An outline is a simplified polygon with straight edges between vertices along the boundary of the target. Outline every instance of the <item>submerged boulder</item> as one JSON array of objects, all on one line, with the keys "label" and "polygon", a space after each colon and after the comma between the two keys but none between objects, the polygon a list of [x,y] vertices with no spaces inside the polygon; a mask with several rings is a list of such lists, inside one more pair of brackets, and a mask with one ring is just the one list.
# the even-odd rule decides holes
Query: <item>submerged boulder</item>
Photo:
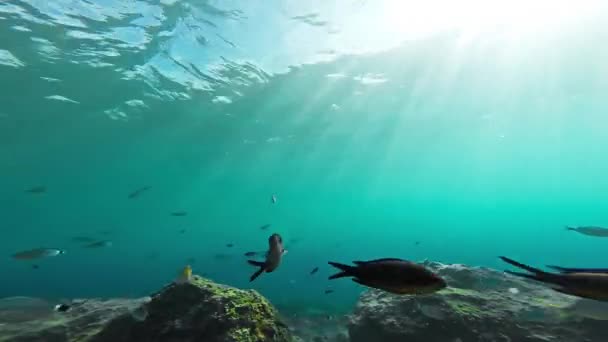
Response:
[{"label": "submerged boulder", "polygon": [[111,321],[106,327],[93,337],[90,341],[95,342],[159,341],[210,342],[286,342],[292,341],[288,328],[279,319],[276,311],[266,299],[253,290],[246,291],[223,285],[195,276],[190,282],[183,284],[174,284],[167,287],[152,297],[151,301],[143,306],[136,315],[130,314],[122,315]]},{"label": "submerged boulder", "polygon": [[153,342],[157,341],[170,342],[291,342],[292,338],[288,329],[279,319],[276,311],[266,299],[253,290],[247,291],[215,283],[195,275],[189,283],[169,285],[153,296],[143,299],[81,300],[73,302],[70,310],[64,313],[53,312],[51,307],[46,315],[32,315],[27,321],[11,322],[6,321],[0,322],[0,342],[32,342],[36,341],[55,342],[77,341],[82,342]]},{"label": "submerged boulder", "polygon": [[591,319],[580,314],[580,299],[557,293],[543,286],[489,269],[468,267],[461,265],[444,265],[436,263],[425,264],[446,279],[450,287],[433,295],[421,296],[399,296],[376,290],[369,290],[362,294],[353,313],[349,319],[348,328],[351,342],[368,342],[372,341],[393,342],[409,341],[432,342],[504,341],[531,342],[571,341],[600,342],[606,339],[605,322]]}]

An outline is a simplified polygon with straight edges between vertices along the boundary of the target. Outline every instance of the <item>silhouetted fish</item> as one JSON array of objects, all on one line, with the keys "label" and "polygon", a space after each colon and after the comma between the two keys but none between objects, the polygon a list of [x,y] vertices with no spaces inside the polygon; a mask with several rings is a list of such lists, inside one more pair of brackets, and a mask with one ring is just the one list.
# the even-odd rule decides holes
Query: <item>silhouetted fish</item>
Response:
[{"label": "silhouetted fish", "polygon": [[97,248],[110,247],[112,246],[112,242],[107,240],[102,240],[104,241],[99,241],[93,242],[89,244],[82,246],[85,248]]},{"label": "silhouetted fish", "polygon": [[342,271],[329,277],[330,280],[345,277],[353,277],[353,281],[362,285],[383,290],[391,293],[400,294],[424,294],[433,293],[442,289],[447,286],[446,282],[440,277],[421,265],[405,260],[393,258],[386,258],[368,261],[352,261],[356,266],[351,266],[333,262],[328,263]]},{"label": "silhouetted fish", "polygon": [[310,273],[310,275],[313,275],[318,272],[319,268],[320,267],[315,267]]},{"label": "silhouetted fish", "polygon": [[332,289],[327,289],[323,292],[326,294],[330,294],[334,292],[334,290]]},{"label": "silhouetted fish", "polygon": [[151,186],[144,186],[131,192],[128,196],[129,199],[133,199],[138,197],[143,193],[151,189]]},{"label": "silhouetted fish", "polygon": [[529,272],[529,273],[506,271],[505,272],[512,275],[545,283],[552,285],[553,290],[574,296],[602,301],[608,301],[608,269],[576,268],[566,268],[555,266],[549,266],[554,269],[556,269],[561,273],[554,273],[546,272],[518,262],[503,256],[499,257],[505,262]]},{"label": "silhouetted fish", "polygon": [[50,248],[37,248],[35,249],[18,252],[12,255],[13,258],[19,260],[29,260],[56,256],[67,253],[63,250]]},{"label": "silhouetted fish", "polygon": [[229,243],[225,245],[227,246],[226,247],[230,248],[234,247],[234,244],[233,243]]},{"label": "silhouetted fish", "polygon": [[248,252],[244,253],[244,256],[249,257],[262,256],[266,254],[266,252],[258,252],[250,251],[252,252]]},{"label": "silhouetted fish", "polygon": [[581,234],[598,237],[608,237],[608,229],[606,228],[601,227],[597,226],[590,226],[572,227],[566,226],[566,230],[575,231]]},{"label": "silhouetted fish", "polygon": [[264,262],[261,262],[253,260],[248,260],[248,263],[253,266],[259,267],[259,270],[254,273],[250,278],[250,282],[255,280],[258,277],[264,272],[268,273],[272,272],[278,268],[281,262],[283,256],[287,251],[284,249],[282,239],[280,235],[275,233],[270,236],[268,240],[269,245],[269,249]]},{"label": "silhouetted fish", "polygon": [[39,269],[39,265],[35,264],[34,263],[31,267],[33,268],[31,269]]},{"label": "silhouetted fish", "polygon": [[184,234],[186,231],[186,229],[182,229],[178,232],[181,234]]},{"label": "silhouetted fish", "polygon": [[41,194],[46,193],[47,189],[46,186],[45,186],[39,185],[41,186],[34,186],[24,191],[31,194]]},{"label": "silhouetted fish", "polygon": [[271,228],[271,224],[265,224],[261,226],[258,228],[261,230],[267,230],[270,226]]},{"label": "silhouetted fish", "polygon": [[180,217],[187,216],[188,213],[185,211],[176,211],[178,212],[173,212],[172,211],[171,216]]}]

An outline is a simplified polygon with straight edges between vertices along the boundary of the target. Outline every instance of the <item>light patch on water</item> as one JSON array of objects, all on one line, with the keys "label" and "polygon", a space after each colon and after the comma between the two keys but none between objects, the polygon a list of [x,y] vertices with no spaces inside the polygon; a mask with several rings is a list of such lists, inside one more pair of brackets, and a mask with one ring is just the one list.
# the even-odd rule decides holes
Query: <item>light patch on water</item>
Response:
[{"label": "light patch on water", "polygon": [[71,30],[66,33],[67,37],[78,39],[99,40],[103,40],[106,38],[102,35],[78,30]]},{"label": "light patch on water", "polygon": [[124,47],[129,48],[136,47],[134,48],[145,49],[145,47],[151,40],[151,38],[142,27],[119,27],[112,30],[112,31],[107,37],[125,42]]},{"label": "light patch on water", "polygon": [[329,107],[334,111],[339,111],[341,109],[340,106],[334,103],[335,104],[333,104]]},{"label": "light patch on water", "polygon": [[87,61],[86,64],[90,66],[95,68],[110,67],[114,66],[114,64],[106,62],[94,61]]},{"label": "light patch on water", "polygon": [[510,288],[508,289],[509,293],[510,293],[515,295],[520,293],[519,289],[515,288]]},{"label": "light patch on water", "polygon": [[13,30],[23,32],[31,32],[32,30],[24,26],[16,25],[11,27]]},{"label": "light patch on water", "polygon": [[45,99],[51,100],[64,102],[68,103],[79,104],[79,102],[63,96],[59,95],[49,95],[51,96],[46,96]]},{"label": "light patch on water", "polygon": [[215,103],[219,103],[228,104],[232,103],[232,101],[229,97],[223,96],[217,96],[211,100],[213,101],[211,102]]},{"label": "light patch on water", "polygon": [[327,74],[326,77],[332,79],[336,79],[345,78],[346,76],[345,74],[341,73],[330,73],[332,74]]},{"label": "light patch on water", "polygon": [[133,99],[125,102],[125,104],[131,107],[147,108],[147,106],[144,102],[144,101],[137,99]]},{"label": "light patch on water", "polygon": [[25,64],[21,61],[9,51],[7,50],[0,49],[0,65],[3,65],[17,68],[25,66]]},{"label": "light patch on water", "polygon": [[160,3],[161,4],[167,6],[171,6],[177,3],[179,1],[177,0],[161,0]]},{"label": "light patch on water", "polygon": [[383,74],[373,74],[369,73],[367,74],[353,77],[353,79],[359,82],[364,85],[375,85],[387,82],[388,81],[384,76]]},{"label": "light patch on water", "polygon": [[52,59],[57,59],[60,54],[60,50],[51,43],[50,41],[43,38],[37,37],[31,37],[30,39],[34,42],[38,44],[38,52],[42,57]]},{"label": "light patch on water", "polygon": [[39,78],[48,82],[61,82],[61,80],[56,78],[46,77],[41,77]]},{"label": "light patch on water", "polygon": [[128,121],[128,117],[127,114],[120,110],[115,108],[116,109],[105,110],[104,113],[105,114],[112,120],[119,121],[117,120],[124,121]]},{"label": "light patch on water", "polygon": [[281,137],[271,137],[266,140],[267,143],[277,143],[283,140],[282,139]]}]

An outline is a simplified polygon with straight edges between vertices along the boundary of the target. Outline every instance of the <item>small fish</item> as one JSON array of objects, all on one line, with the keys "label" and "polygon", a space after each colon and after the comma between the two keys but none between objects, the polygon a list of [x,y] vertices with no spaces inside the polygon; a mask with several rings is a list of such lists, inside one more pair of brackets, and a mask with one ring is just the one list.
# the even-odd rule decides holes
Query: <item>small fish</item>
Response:
[{"label": "small fish", "polygon": [[257,252],[252,251],[244,253],[244,256],[249,257],[261,256],[265,256],[267,252]]},{"label": "small fish", "polygon": [[33,268],[31,269],[39,269],[39,265],[35,264],[34,263],[31,267]]},{"label": "small fish", "polygon": [[176,211],[178,212],[173,212],[172,211],[171,216],[180,217],[187,216],[188,213],[185,211]]},{"label": "small fish", "polygon": [[253,266],[259,267],[259,270],[254,273],[250,278],[250,282],[254,281],[258,277],[264,272],[268,273],[272,272],[278,268],[286,251],[283,246],[283,242],[281,236],[275,233],[269,237],[268,241],[269,245],[269,249],[266,256],[266,260],[262,262],[252,260],[248,260],[248,263]]},{"label": "small fish", "polygon": [[72,238],[72,240],[76,242],[93,242],[97,240],[95,239],[90,237],[80,236],[77,236]]},{"label": "small fish", "polygon": [[225,245],[227,246],[226,247],[230,248],[234,247],[234,244],[233,243],[229,243]]},{"label": "small fish", "polygon": [[192,278],[192,269],[190,265],[186,265],[179,273],[178,276],[175,281],[176,284],[182,284],[190,282]]},{"label": "small fish", "polygon": [[89,244],[82,246],[85,248],[97,248],[110,247],[112,246],[112,242],[108,240],[102,240],[104,241],[99,241],[93,242]]},{"label": "small fish", "polygon": [[12,255],[13,258],[19,260],[29,260],[56,256],[67,253],[65,250],[50,248],[37,248],[35,249],[18,252]]},{"label": "small fish", "polygon": [[420,244],[419,240],[418,242],[417,240],[415,243],[415,246],[419,246]]},{"label": "small fish", "polygon": [[589,226],[573,227],[565,226],[566,230],[578,232],[578,233],[590,236],[601,237],[608,237],[608,229],[606,228],[601,227],[597,226]]},{"label": "small fish", "polygon": [[25,190],[26,193],[35,194],[41,194],[46,193],[47,189],[46,186],[35,186]]},{"label": "small fish", "polygon": [[320,267],[315,267],[315,269],[314,267],[310,273],[310,275],[313,275],[318,272],[319,268]]},{"label": "small fish", "polygon": [[150,187],[152,186],[144,186],[131,192],[128,196],[129,199],[134,199],[138,197],[142,194],[152,188]]},{"label": "small fish", "polygon": [[233,255],[221,253],[218,253],[214,255],[214,258],[220,260],[224,260],[231,259]]},{"label": "small fish", "polygon": [[70,310],[71,308],[71,306],[66,304],[59,304],[54,306],[54,311],[61,312],[66,312]]},{"label": "small fish", "polygon": [[421,265],[405,260],[393,258],[384,258],[370,261],[354,261],[355,266],[351,266],[334,262],[328,262],[332,266],[338,268],[341,272],[329,277],[329,280],[346,277],[353,277],[353,281],[359,284],[369,287],[383,290],[390,293],[399,294],[430,294],[445,288],[448,284],[440,277]]},{"label": "small fish", "polygon": [[271,228],[271,224],[265,224],[261,226],[258,228],[261,230],[267,230],[270,226]]},{"label": "small fish", "polygon": [[334,290],[332,289],[327,289],[323,292],[326,294],[330,294],[334,292]]},{"label": "small fish", "polygon": [[271,202],[274,204],[278,203],[277,202],[277,198],[276,194],[273,194],[271,198]]},{"label": "small fish", "polygon": [[550,284],[555,291],[573,296],[601,301],[608,301],[608,269],[596,268],[567,268],[556,266],[547,266],[556,270],[560,273],[554,273],[546,272],[518,262],[506,257],[499,257],[505,262],[530,273],[507,271],[504,272],[513,275],[545,283]]},{"label": "small fish", "polygon": [[181,234],[184,234],[186,231],[186,229],[182,229],[178,232]]}]

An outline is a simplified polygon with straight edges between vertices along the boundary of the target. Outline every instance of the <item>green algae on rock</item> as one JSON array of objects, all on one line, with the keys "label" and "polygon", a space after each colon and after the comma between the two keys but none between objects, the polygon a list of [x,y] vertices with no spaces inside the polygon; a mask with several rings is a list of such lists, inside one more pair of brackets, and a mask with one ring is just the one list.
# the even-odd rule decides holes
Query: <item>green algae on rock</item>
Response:
[{"label": "green algae on rock", "polygon": [[253,342],[291,342],[292,338],[287,328],[279,319],[276,310],[264,297],[252,290],[246,291],[215,283],[195,275],[190,283],[170,285],[152,297],[151,301],[145,305],[146,317],[139,321],[131,315],[123,315],[113,320],[90,341],[97,342],[158,341]]}]

